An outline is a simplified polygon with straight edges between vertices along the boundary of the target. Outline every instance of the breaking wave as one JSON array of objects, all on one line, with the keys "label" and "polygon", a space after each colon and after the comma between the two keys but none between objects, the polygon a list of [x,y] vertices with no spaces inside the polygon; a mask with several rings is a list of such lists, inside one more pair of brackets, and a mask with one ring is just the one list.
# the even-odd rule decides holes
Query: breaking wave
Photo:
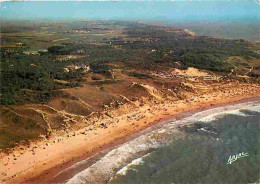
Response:
[{"label": "breaking wave", "polygon": [[[147,133],[147,132],[136,138],[135,139],[121,145],[110,151],[104,156],[86,169],[78,173],[67,182],[67,184],[82,183],[106,183],[121,175],[126,175],[129,170],[134,170],[132,171],[138,172],[133,166],[145,164],[142,159],[147,156],[151,153],[160,147],[169,144],[176,139],[180,139],[185,136],[185,133],[178,128],[182,127],[184,125],[194,124],[192,123],[197,122],[210,122],[218,119],[228,114],[234,114],[240,116],[250,116],[247,110],[260,112],[259,101],[254,102],[244,103],[211,109],[196,113],[189,117],[179,120],[172,120],[168,122],[163,123],[156,129]],[[212,134],[215,132],[208,132],[211,131],[204,128],[201,128],[201,130]]]}]

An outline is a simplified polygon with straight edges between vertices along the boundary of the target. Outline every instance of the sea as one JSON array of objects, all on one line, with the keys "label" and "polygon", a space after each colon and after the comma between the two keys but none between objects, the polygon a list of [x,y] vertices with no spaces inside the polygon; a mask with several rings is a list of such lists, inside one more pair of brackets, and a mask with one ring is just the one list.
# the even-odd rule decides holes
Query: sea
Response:
[{"label": "sea", "polygon": [[134,1],[128,0],[108,0],[94,1],[90,0],[84,1],[25,1],[13,0],[2,2],[0,8],[0,24],[2,20],[7,21],[49,21],[100,20],[124,20],[163,25],[186,28],[194,32],[198,35],[210,36],[219,38],[234,39],[244,39],[256,42],[260,42],[260,19],[259,15],[260,9],[260,0],[157,0],[153,1],[149,0],[138,0]]},{"label": "sea", "polygon": [[86,160],[82,161],[59,173],[55,178],[63,178],[68,175],[71,177],[61,182],[70,184],[79,183],[97,183],[120,184],[152,184],[203,183],[207,184],[214,183],[226,183],[230,184],[247,183],[258,183],[260,174],[260,156],[259,151],[260,145],[260,98],[253,101],[219,107],[198,112],[188,112],[182,119],[178,118],[163,122],[145,130],[131,140],[123,144],[100,153]]}]

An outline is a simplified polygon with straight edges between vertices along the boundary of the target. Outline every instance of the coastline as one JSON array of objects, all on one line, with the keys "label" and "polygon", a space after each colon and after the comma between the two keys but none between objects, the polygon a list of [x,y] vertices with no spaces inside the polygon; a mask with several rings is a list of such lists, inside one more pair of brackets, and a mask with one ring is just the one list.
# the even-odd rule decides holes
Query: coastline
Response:
[{"label": "coastline", "polygon": [[[45,149],[41,148],[44,144],[36,145],[40,148],[36,149],[36,154],[32,156],[29,150],[16,160],[12,162],[13,167],[17,167],[15,171],[14,168],[6,178],[0,178],[3,182],[11,183],[47,183],[56,175],[61,171],[71,166],[80,161],[87,159],[100,152],[124,143],[134,138],[142,131],[157,124],[167,122],[176,119],[181,119],[190,114],[205,110],[222,106],[230,105],[257,100],[260,96],[260,91],[256,93],[239,95],[227,98],[221,98],[221,94],[217,99],[211,97],[215,96],[208,93],[208,98],[202,99],[198,102],[187,102],[184,100],[177,101],[177,103],[166,103],[158,104],[152,107],[148,105],[138,109],[136,112],[132,112],[120,117],[118,122],[109,125],[106,129],[101,127],[88,133],[87,135],[81,134],[81,130],[77,131],[76,135],[68,138],[64,137],[60,143],[54,144],[47,147]],[[134,113],[138,114],[137,118],[128,120],[127,116]],[[4,156],[1,162],[5,163],[9,156]],[[0,166],[0,171],[6,170],[8,166]],[[28,159],[32,162],[28,165]],[[144,116],[138,119],[139,115]]]},{"label": "coastline", "polygon": [[[134,177],[133,181],[139,180],[140,175],[144,174],[144,179],[149,181],[149,173],[148,176],[145,169],[154,168],[152,165],[161,159],[164,160],[166,155],[167,161],[171,154],[167,156],[167,152],[162,153],[162,159],[159,153],[157,159],[148,159],[150,162],[146,168],[147,163],[144,159],[151,156],[152,157],[169,145],[176,144],[173,142],[178,142],[184,145],[187,145],[187,138],[195,136],[184,130],[187,128],[197,127],[197,123],[203,122],[211,127],[213,121],[218,121],[215,125],[220,123],[219,119],[232,116],[237,115],[243,119],[252,118],[243,113],[243,112],[248,110],[254,112],[254,110],[260,113],[260,101],[259,99],[255,101],[244,102],[236,104],[230,104],[197,112],[184,113],[184,117],[179,120],[174,119],[166,122],[161,122],[140,132],[141,135],[123,144],[116,147],[102,155],[97,155],[74,165],[74,166],[63,171],[60,175],[68,173],[78,169],[82,165],[86,165],[84,170],[76,174],[70,179],[67,181],[63,181],[68,184],[81,183],[111,183],[124,183],[131,180],[132,176],[136,174],[139,175],[138,179]],[[142,166],[140,165],[146,165],[144,170],[142,171],[137,168]],[[87,164],[98,157],[93,164]],[[121,177],[126,177],[122,182],[120,179]],[[208,133],[215,133],[214,129]],[[160,170],[160,163],[158,166],[158,170]],[[203,131],[207,132],[207,129],[203,129]],[[210,138],[214,141],[214,136]],[[149,170],[153,173],[154,169]],[[211,141],[209,140],[208,144],[209,146]],[[181,155],[177,155],[177,159]],[[150,182],[154,179],[150,178]],[[170,149],[169,152],[174,151]],[[230,122],[226,122],[228,125]],[[198,133],[200,136],[200,130]],[[164,163],[165,161],[159,162]]]}]

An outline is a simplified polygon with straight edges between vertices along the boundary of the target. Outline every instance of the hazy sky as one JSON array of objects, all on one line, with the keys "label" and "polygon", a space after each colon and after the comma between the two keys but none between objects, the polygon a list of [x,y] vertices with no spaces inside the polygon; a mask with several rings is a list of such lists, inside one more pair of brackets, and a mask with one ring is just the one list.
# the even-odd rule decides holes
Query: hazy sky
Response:
[{"label": "hazy sky", "polygon": [[260,7],[257,0],[186,0],[162,1],[164,0],[156,1],[131,1],[122,0],[119,2],[111,2],[113,1],[106,2],[98,1],[85,2],[79,1],[67,2],[63,1],[61,2],[57,1],[49,2],[45,0],[44,2],[5,2],[1,3],[0,14],[1,12],[1,19],[7,19],[24,20],[28,19],[32,20],[41,19],[108,19],[135,20],[154,20],[177,21],[254,21],[259,21]]}]

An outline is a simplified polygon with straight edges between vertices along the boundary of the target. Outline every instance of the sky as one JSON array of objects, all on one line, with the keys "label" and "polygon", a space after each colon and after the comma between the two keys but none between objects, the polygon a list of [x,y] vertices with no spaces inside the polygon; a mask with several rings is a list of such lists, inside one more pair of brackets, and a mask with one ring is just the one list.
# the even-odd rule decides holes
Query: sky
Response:
[{"label": "sky", "polygon": [[115,1],[90,1],[86,2],[82,1],[36,1],[32,2],[28,1],[24,2],[2,2],[0,7],[1,19],[4,20],[54,20],[89,19],[101,19],[124,20],[143,20],[158,21],[162,20],[167,21],[260,21],[260,8],[258,0],[180,0],[134,1],[120,0],[116,2]]}]

